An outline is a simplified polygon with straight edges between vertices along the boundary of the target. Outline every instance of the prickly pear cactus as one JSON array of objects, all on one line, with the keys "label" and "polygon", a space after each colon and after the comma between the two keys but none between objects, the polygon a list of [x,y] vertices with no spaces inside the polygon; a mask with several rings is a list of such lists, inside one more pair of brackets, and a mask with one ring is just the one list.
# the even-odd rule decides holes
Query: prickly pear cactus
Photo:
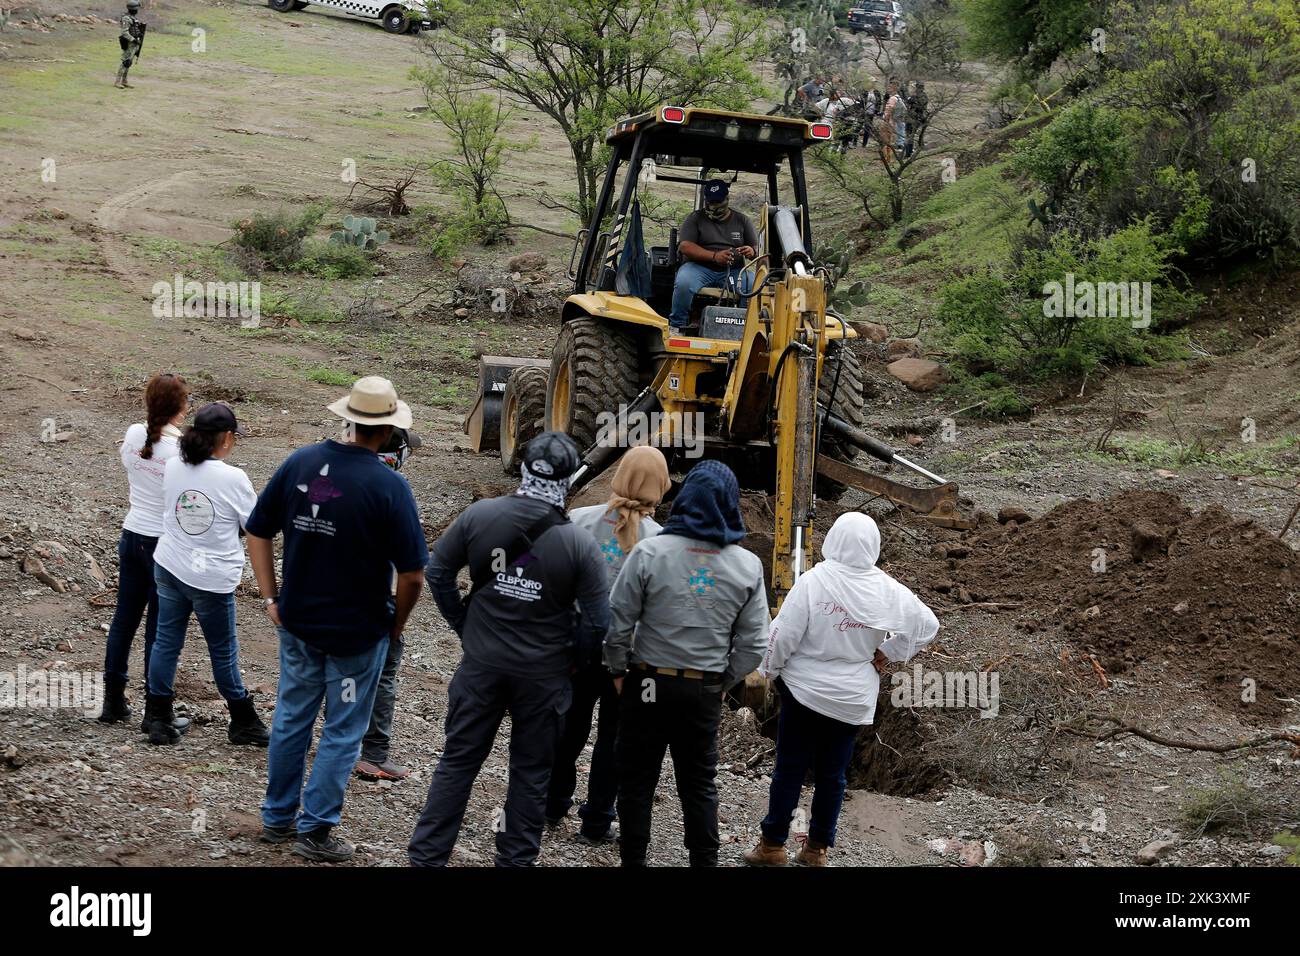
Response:
[{"label": "prickly pear cactus", "polygon": [[852,249],[849,243],[841,237],[837,237],[823,250],[822,265],[828,270],[830,291],[827,302],[833,310],[847,314],[854,308],[865,305],[868,298],[868,285],[863,279],[844,286],[843,281],[849,272],[853,257]]},{"label": "prickly pear cactus", "polygon": [[388,241],[389,235],[388,231],[376,230],[376,221],[369,217],[356,217],[349,215],[343,219],[342,229],[332,233],[330,239],[335,242],[355,246],[367,251],[372,251]]}]

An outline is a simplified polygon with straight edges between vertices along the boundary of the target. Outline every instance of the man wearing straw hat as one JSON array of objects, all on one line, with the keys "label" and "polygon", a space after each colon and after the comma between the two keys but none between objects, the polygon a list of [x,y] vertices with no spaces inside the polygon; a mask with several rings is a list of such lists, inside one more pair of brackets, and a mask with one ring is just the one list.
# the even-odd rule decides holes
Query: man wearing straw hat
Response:
[{"label": "man wearing straw hat", "polygon": [[[377,456],[396,428],[409,428],[413,418],[388,379],[371,375],[355,382],[350,393],[327,407],[347,423],[343,440],[329,440],[297,450],[280,467],[264,489],[246,525],[249,554],[266,609],[280,636],[280,675],[268,757],[268,788],[262,808],[264,842],[294,842],[293,853],[311,860],[337,862],[351,858],[354,846],[330,833],[340,820],[346,786],[359,756],[390,640],[400,639],[406,619],[419,597],[428,553],[415,502],[408,484]],[[303,780],[313,727],[324,700],[325,718],[306,787]],[[276,583],[272,538],[284,535],[283,582]],[[391,590],[393,570],[398,580],[395,599]]]}]

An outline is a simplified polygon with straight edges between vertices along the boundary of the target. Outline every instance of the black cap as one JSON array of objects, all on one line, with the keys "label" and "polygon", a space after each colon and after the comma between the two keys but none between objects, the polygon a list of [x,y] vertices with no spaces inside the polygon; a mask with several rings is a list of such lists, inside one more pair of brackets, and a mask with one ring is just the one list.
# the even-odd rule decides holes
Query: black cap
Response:
[{"label": "black cap", "polygon": [[562,480],[571,476],[580,465],[580,452],[575,442],[566,433],[555,431],[543,433],[530,441],[524,449],[523,459],[524,467],[534,476],[549,480]]},{"label": "black cap", "polygon": [[232,431],[241,436],[247,435],[247,431],[237,421],[234,413],[230,406],[222,402],[214,402],[205,405],[196,412],[193,428],[205,431],[222,432]]},{"label": "black cap", "polygon": [[703,193],[703,198],[706,203],[717,203],[727,199],[729,192],[729,187],[727,182],[721,179],[711,179],[704,184]]}]

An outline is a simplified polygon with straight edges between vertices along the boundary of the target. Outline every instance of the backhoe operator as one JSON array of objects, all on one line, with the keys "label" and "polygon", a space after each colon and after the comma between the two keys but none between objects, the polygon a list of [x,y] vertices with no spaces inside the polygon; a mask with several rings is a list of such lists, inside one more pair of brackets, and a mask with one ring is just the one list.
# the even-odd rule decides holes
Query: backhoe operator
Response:
[{"label": "backhoe operator", "polygon": [[702,288],[739,284],[740,292],[748,292],[752,281],[751,273],[742,273],[743,261],[755,257],[758,240],[754,225],[747,216],[729,207],[729,185],[720,178],[705,182],[703,189],[704,206],[686,217],[679,230],[679,253],[683,261],[676,273],[669,323],[673,329],[680,329],[687,325],[693,297]]}]

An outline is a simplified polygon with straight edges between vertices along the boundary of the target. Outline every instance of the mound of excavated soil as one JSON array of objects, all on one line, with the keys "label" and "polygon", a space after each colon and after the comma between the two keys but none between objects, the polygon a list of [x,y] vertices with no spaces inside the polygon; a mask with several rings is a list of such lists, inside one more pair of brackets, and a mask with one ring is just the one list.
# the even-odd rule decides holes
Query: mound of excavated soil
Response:
[{"label": "mound of excavated soil", "polygon": [[[1103,501],[1074,500],[1028,523],[985,524],[963,535],[959,544],[938,545],[940,559],[908,574],[909,580],[943,596],[940,600],[1013,602],[1022,604],[1019,614],[1037,613],[1024,627],[1030,631],[1055,622],[1111,674],[1121,674],[1148,660],[1202,681],[1217,702],[1262,720],[1277,717],[1286,707],[1279,699],[1300,696],[1300,560],[1294,551],[1250,520],[1236,518],[1216,505],[1194,514],[1174,495],[1135,490]],[[1255,701],[1243,701],[1243,680],[1255,682]]]}]

